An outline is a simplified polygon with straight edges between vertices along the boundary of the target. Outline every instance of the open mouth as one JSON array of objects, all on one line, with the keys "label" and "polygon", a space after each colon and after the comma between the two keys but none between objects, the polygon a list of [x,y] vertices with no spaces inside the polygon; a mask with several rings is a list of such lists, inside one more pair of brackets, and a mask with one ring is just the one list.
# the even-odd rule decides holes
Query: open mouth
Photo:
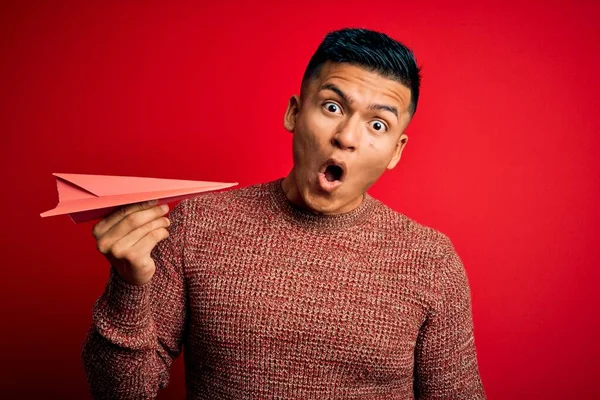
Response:
[{"label": "open mouth", "polygon": [[327,192],[332,192],[339,187],[342,183],[345,177],[346,173],[346,166],[344,162],[332,159],[328,159],[325,163],[324,162],[319,170],[319,184],[321,188]]},{"label": "open mouth", "polygon": [[320,172],[324,174],[325,177],[328,182],[343,181],[345,176],[346,168],[345,163],[331,159],[328,159],[323,165],[320,169]]},{"label": "open mouth", "polygon": [[324,173],[326,178],[329,182],[332,182],[337,180],[341,180],[342,177],[344,173],[343,169],[338,165],[331,165],[327,166]]}]

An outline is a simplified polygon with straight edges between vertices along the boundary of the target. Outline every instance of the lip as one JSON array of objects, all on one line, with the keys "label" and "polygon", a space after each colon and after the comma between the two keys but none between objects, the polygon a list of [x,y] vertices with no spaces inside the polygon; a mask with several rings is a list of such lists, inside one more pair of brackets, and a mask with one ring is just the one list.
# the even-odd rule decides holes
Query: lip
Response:
[{"label": "lip", "polygon": [[[318,171],[318,182],[321,189],[327,193],[331,193],[341,186],[345,178],[347,171],[347,167],[344,161],[338,160],[333,158],[329,158],[322,164]],[[335,165],[339,166],[342,170],[342,174],[340,179],[332,182],[328,181],[325,175],[326,168],[331,165]]]}]

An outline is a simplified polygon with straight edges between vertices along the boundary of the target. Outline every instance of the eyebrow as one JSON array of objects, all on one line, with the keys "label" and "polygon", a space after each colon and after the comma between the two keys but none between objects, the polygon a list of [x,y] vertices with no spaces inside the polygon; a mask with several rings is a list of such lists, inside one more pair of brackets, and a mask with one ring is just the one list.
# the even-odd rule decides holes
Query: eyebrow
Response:
[{"label": "eyebrow", "polygon": [[[321,86],[319,90],[328,90],[332,91],[338,95],[343,101],[349,104],[353,102],[342,90],[335,85],[331,83],[326,83]],[[397,108],[393,106],[378,104],[371,104],[368,109],[375,110],[387,111],[393,113],[399,121],[399,116]]]}]

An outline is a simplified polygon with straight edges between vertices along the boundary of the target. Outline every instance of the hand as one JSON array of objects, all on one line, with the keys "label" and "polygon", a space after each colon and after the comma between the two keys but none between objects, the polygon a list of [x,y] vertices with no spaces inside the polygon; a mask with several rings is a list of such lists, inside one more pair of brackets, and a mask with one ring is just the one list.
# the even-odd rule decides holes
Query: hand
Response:
[{"label": "hand", "polygon": [[98,250],[108,259],[114,269],[121,279],[130,284],[137,285],[142,285],[150,281],[155,272],[155,262],[150,256],[151,252],[157,243],[169,236],[167,228],[171,223],[165,216],[169,210],[167,205],[155,206],[156,201],[135,204],[121,208],[97,223],[93,228],[93,234],[96,240]]}]

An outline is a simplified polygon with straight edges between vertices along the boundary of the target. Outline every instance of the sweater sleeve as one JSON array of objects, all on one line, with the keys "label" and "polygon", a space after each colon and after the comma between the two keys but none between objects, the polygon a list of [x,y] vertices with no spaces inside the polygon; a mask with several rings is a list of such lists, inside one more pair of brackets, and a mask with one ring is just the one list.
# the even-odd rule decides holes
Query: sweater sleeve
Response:
[{"label": "sweater sleeve", "polygon": [[415,394],[417,399],[460,399],[477,400],[486,398],[478,368],[473,329],[470,289],[465,269],[450,240],[444,235],[444,250],[440,265],[436,266],[436,277],[434,285],[436,296],[432,309],[418,336],[415,357]]},{"label": "sweater sleeve", "polygon": [[155,398],[159,389],[168,385],[170,364],[180,354],[186,322],[186,290],[183,269],[183,259],[185,223],[187,212],[185,199],[172,210],[169,217],[171,221],[168,238],[158,243],[151,255],[156,265],[156,271],[149,283],[139,286],[126,283],[111,269],[110,276],[104,292],[93,307],[93,322],[82,347],[83,365],[93,399]]}]

